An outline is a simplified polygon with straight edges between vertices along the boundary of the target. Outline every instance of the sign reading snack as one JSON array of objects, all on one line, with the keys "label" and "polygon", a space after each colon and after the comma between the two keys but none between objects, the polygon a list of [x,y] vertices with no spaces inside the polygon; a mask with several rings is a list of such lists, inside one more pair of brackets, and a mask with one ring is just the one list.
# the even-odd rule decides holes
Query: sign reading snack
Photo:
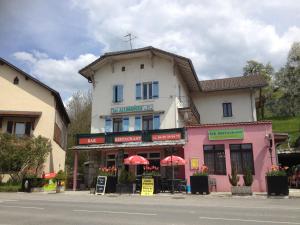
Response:
[{"label": "sign reading snack", "polygon": [[137,105],[131,106],[119,107],[111,108],[111,113],[114,114],[123,113],[138,112],[149,111],[153,111],[153,104],[149,104],[151,105]]},{"label": "sign reading snack", "polygon": [[117,143],[132,142],[140,142],[142,141],[142,137],[140,136],[118,136],[114,138],[114,142]]},{"label": "sign reading snack", "polygon": [[181,139],[181,133],[174,133],[172,134],[153,134],[152,137],[152,141],[158,141],[173,140],[177,140]]},{"label": "sign reading snack", "polygon": [[142,188],[141,195],[144,196],[152,196],[154,192],[154,179],[152,178],[142,178]]},{"label": "sign reading snack", "polygon": [[106,176],[98,176],[97,179],[96,187],[95,192],[95,194],[99,194],[104,195],[105,193],[106,184],[107,178]]},{"label": "sign reading snack", "polygon": [[240,129],[233,129],[215,130],[208,130],[209,140],[219,140],[236,139],[243,139],[244,137],[244,131],[241,127]]},{"label": "sign reading snack", "polygon": [[79,138],[79,145],[92,144],[101,144],[105,143],[105,138],[103,137],[91,137],[87,138]]}]

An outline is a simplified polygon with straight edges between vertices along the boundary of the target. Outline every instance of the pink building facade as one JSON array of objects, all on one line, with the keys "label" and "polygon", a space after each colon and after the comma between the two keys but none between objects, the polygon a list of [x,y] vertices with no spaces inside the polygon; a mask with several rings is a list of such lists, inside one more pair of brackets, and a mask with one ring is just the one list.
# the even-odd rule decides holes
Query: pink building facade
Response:
[{"label": "pink building facade", "polygon": [[[216,178],[216,188],[212,191],[225,192],[231,192],[231,185],[228,178],[228,174],[231,174],[231,169],[233,164],[238,169],[240,177],[239,185],[243,185],[244,182],[241,171],[247,167],[254,171],[254,180],[252,186],[252,191],[257,192],[266,192],[266,186],[265,175],[272,165],[272,164],[276,164],[276,158],[274,144],[274,140],[272,132],[272,123],[267,121],[263,121],[259,122],[249,122],[226,124],[203,125],[187,127],[187,142],[184,148],[184,156],[187,162],[185,169],[185,176],[190,186],[190,178],[196,170],[192,162],[198,161],[200,167],[204,164],[209,167],[209,178]],[[221,132],[222,135],[216,136],[217,132]],[[229,135],[235,132],[235,137]]]}]

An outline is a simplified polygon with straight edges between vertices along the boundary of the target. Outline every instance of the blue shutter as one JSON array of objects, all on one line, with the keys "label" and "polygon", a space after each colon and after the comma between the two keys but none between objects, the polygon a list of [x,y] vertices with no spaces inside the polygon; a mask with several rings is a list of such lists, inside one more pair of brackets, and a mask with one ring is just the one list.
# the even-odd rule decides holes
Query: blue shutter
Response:
[{"label": "blue shutter", "polygon": [[129,117],[124,117],[122,123],[122,131],[129,131]]},{"label": "blue shutter", "polygon": [[136,100],[140,100],[141,98],[141,83],[137,83],[136,86]]},{"label": "blue shutter", "polygon": [[116,102],[116,90],[117,86],[115,84],[113,87],[113,100],[111,101]]},{"label": "blue shutter", "polygon": [[118,102],[122,102],[123,100],[123,85],[118,85],[117,88],[118,89],[117,93],[118,97],[117,95],[117,100]]},{"label": "blue shutter", "polygon": [[152,92],[153,98],[158,98],[159,96],[159,82],[158,81],[154,81],[152,87]]},{"label": "blue shutter", "polygon": [[105,132],[112,132],[112,119],[110,117],[106,117],[105,120]]},{"label": "blue shutter", "polygon": [[135,131],[137,131],[142,130],[142,126],[140,125],[142,125],[141,120],[142,122],[141,117],[142,116],[136,116],[135,119]]},{"label": "blue shutter", "polygon": [[160,115],[154,115],[153,124],[153,128],[154,130],[159,129],[160,129]]}]

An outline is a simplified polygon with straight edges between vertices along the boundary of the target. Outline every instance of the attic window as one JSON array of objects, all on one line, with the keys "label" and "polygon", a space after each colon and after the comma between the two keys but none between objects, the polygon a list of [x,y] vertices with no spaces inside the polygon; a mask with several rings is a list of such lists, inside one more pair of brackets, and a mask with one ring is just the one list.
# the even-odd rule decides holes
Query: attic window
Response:
[{"label": "attic window", "polygon": [[125,71],[125,66],[123,66],[122,69],[122,71]]},{"label": "attic window", "polygon": [[144,64],[140,64],[140,69],[144,69]]},{"label": "attic window", "polygon": [[16,86],[17,85],[19,84],[19,80],[18,77],[15,77],[13,82]]}]

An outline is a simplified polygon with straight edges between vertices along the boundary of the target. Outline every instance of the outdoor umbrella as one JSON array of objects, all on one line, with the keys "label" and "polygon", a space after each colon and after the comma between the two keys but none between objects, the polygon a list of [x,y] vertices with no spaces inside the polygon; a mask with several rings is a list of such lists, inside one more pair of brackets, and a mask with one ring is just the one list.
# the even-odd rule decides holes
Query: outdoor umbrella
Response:
[{"label": "outdoor umbrella", "polygon": [[137,155],[134,155],[129,157],[125,159],[124,160],[124,164],[129,165],[149,165],[149,161],[145,158],[141,156]]},{"label": "outdoor umbrella", "polygon": [[182,158],[178,156],[172,155],[170,156],[168,156],[162,160],[161,160],[160,164],[162,165],[160,166],[171,166],[172,168],[172,193],[174,193],[174,166],[185,165],[186,161]]}]

